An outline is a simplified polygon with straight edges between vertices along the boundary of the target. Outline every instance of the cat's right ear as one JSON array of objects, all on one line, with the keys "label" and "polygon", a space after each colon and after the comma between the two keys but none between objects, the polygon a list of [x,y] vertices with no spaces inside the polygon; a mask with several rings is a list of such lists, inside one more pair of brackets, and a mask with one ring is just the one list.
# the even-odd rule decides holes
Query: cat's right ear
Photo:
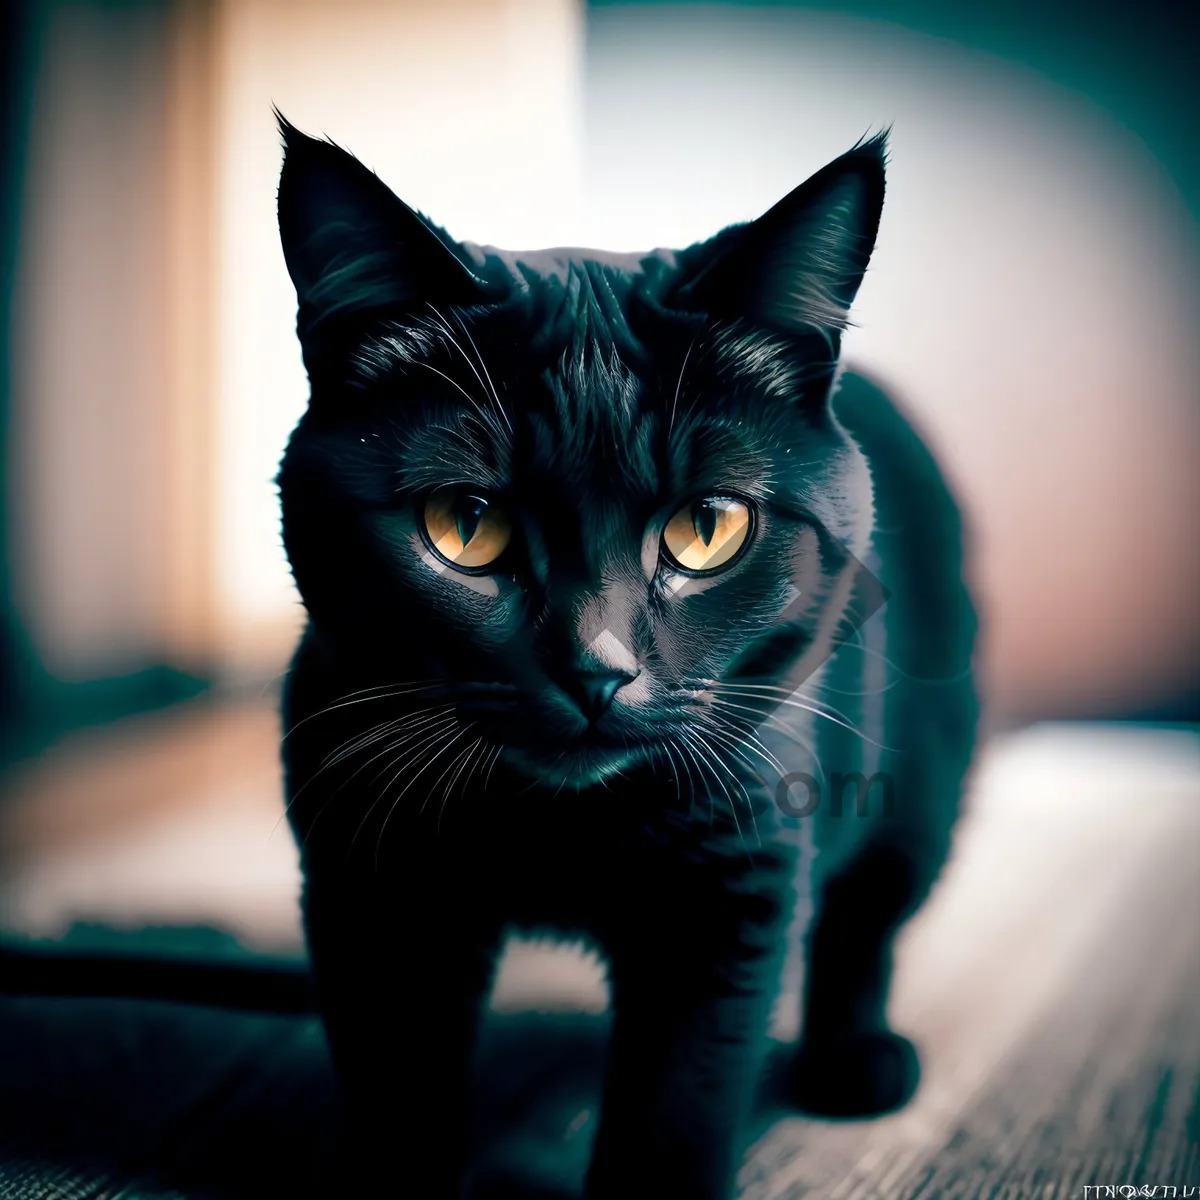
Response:
[{"label": "cat's right ear", "polygon": [[278,195],[278,216],[283,252],[299,301],[298,331],[306,359],[338,331],[369,313],[417,312],[425,305],[471,305],[485,300],[484,285],[427,221],[406,205],[355,157],[330,142],[311,138],[296,129],[276,110],[285,151]]},{"label": "cat's right ear", "polygon": [[833,346],[848,323],[849,311],[863,278],[875,244],[884,197],[887,133],[865,139],[815,174],[755,221],[734,227],[684,253],[685,274],[671,300],[672,305],[724,319],[744,319],[789,335],[807,336],[817,332]]}]

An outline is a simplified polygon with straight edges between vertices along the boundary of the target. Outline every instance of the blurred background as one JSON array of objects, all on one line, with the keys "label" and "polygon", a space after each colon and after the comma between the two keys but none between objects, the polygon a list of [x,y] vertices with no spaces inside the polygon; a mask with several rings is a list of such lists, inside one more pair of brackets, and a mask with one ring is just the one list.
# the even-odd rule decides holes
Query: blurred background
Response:
[{"label": "blurred background", "polygon": [[[1071,0],[883,0],[693,5],[527,0],[10,0],[0,7],[0,153],[0,936],[300,960],[297,856],[283,818],[276,694],[303,617],[281,552],[274,471],[307,395],[273,205],[281,155],[272,104],[306,132],[331,136],[457,237],[512,248],[681,246],[758,214],[866,133],[892,126],[888,197],[877,249],[844,351],[909,409],[959,492],[971,535],[970,572],[984,621],[979,666],[989,731],[945,883],[902,938],[894,1017],[925,1049],[926,1084],[904,1115],[842,1131],[784,1122],[759,1145],[746,1195],[936,1196],[939,1177],[956,1196],[980,1162],[1030,1181],[1004,1195],[1049,1195],[1044,1167],[1068,1161],[1083,1185],[1199,1182],[1200,794],[1200,236],[1200,35],[1195,5]],[[244,1144],[217,1154],[217,1126],[242,1129],[270,1094],[300,1102],[311,1090],[284,1071],[226,1122],[220,1113],[262,1077],[224,1053],[235,1042],[281,1071],[278,1030],[241,1025],[145,1043],[147,1026],[77,1022],[13,1002],[1,1007],[0,1141],[41,1088],[47,1129],[86,1131],[144,1165],[146,1146],[193,1147],[196,1160],[241,1179]],[[494,1008],[602,1010],[604,981],[595,961],[516,942],[503,962]],[[288,1046],[326,1076],[317,1030],[306,1026]],[[51,1060],[78,1082],[79,1119],[68,1123]],[[582,1106],[563,1110],[563,1145],[589,1122]],[[213,1103],[180,1111],[180,1079]],[[509,1083],[536,1070],[523,1048]],[[795,1033],[795,1002],[779,1029]]]},{"label": "blurred background", "polygon": [[915,0],[829,4],[584,4],[577,0],[29,0],[8,3],[4,13],[3,346],[0,380],[4,483],[0,532],[0,706],[5,783],[0,805],[0,923],[35,932],[111,915],[125,891],[130,914],[199,918],[213,890],[232,889],[225,926],[247,910],[235,880],[258,896],[251,925],[272,905],[279,942],[294,944],[294,855],[280,816],[274,696],[302,618],[280,546],[273,472],[307,395],[273,205],[281,151],[271,109],[355,152],[403,197],[464,239],[518,248],[567,243],[625,250],[684,245],[760,212],[867,132],[892,125],[892,158],[883,228],[845,352],[895,393],[935,447],[961,497],[972,535],[971,569],[985,623],[980,662],[989,726],[1002,733],[1050,719],[1183,725],[1196,720],[1200,625],[1200,270],[1196,20],[1183,6]]}]

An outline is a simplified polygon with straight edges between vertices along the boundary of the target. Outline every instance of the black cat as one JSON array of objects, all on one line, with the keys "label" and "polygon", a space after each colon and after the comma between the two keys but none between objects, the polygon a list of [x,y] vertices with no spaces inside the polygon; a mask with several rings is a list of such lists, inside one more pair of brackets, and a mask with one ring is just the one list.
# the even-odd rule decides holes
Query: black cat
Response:
[{"label": "black cat", "polygon": [[458,1197],[466,1181],[473,1040],[499,948],[509,928],[548,928],[588,937],[609,964],[614,1021],[608,1074],[586,1196],[730,1197],[797,901],[809,903],[803,1033],[790,1080],[796,1106],[833,1115],[881,1112],[906,1102],[918,1080],[915,1050],[885,1023],[891,937],[926,894],[944,859],[974,736],[973,612],[964,586],[957,511],[929,454],[880,389],[837,368],[840,337],[875,241],[884,193],[884,137],[861,142],[760,217],[683,251],[609,256],[576,249],[517,254],[457,242],[406,206],[354,157],[281,121],[285,153],[278,208],[285,258],[299,297],[299,331],[312,399],[287,448],[280,475],[285,545],[310,621],[286,685],[284,746],[290,818],[303,854],[305,923],[328,1037],[361,1153],[405,1197]]}]

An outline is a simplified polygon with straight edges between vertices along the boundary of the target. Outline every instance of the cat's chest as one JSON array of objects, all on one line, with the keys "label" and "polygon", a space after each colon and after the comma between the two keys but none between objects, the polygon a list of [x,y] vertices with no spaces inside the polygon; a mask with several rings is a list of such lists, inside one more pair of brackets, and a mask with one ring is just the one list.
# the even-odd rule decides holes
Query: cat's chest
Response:
[{"label": "cat's chest", "polygon": [[780,896],[795,889],[801,840],[771,821],[743,828],[708,807],[707,797],[681,808],[652,807],[650,798],[633,789],[624,794],[614,787],[598,796],[587,793],[559,794],[551,804],[499,800],[467,829],[460,826],[445,868],[458,875],[462,890],[504,923],[527,928],[551,927],[567,932],[580,930],[603,936],[606,924],[635,916],[651,924],[687,920],[728,892]]}]

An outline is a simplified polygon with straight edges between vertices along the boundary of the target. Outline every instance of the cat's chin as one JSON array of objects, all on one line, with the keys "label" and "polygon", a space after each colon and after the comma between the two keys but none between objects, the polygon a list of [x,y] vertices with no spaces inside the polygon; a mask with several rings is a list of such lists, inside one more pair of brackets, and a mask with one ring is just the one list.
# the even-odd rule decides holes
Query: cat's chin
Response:
[{"label": "cat's chin", "polygon": [[599,785],[639,762],[642,758],[635,749],[580,747],[555,756],[541,759],[520,748],[509,747],[504,753],[505,761],[516,771],[543,786],[558,789],[581,791]]}]

